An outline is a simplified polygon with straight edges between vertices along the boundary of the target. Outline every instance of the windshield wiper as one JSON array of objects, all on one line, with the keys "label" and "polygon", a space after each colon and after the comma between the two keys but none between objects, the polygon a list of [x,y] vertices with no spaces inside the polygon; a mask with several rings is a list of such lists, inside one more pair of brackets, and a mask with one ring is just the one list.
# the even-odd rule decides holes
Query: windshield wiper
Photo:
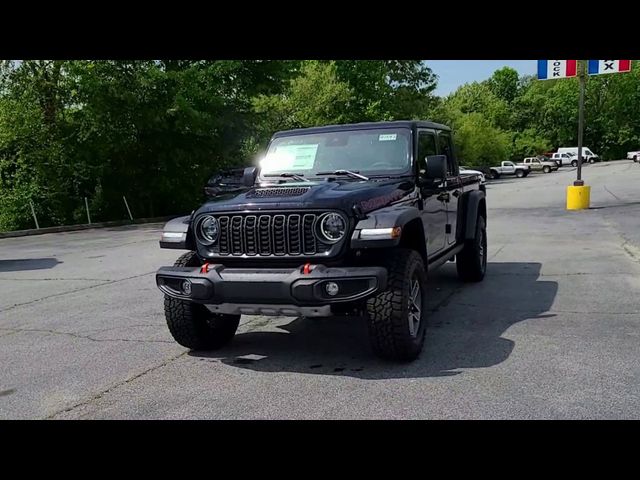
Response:
[{"label": "windshield wiper", "polygon": [[315,174],[316,176],[337,175],[343,175],[363,180],[369,180],[369,178],[363,175],[361,175],[357,172],[355,172],[347,170],[334,170],[336,171],[328,172],[319,172]]},{"label": "windshield wiper", "polygon": [[304,178],[302,174],[298,174],[285,172],[284,173],[272,174],[265,174],[262,176],[267,177],[273,177],[288,178],[292,178],[296,180],[301,181],[309,182],[311,181],[305,178]]}]

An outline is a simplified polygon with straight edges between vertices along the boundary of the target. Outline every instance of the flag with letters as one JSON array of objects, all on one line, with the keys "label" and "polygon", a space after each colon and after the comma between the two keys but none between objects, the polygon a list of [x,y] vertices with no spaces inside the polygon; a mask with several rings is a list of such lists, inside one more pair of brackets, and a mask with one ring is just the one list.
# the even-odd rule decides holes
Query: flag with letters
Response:
[{"label": "flag with letters", "polygon": [[588,71],[589,75],[594,75],[610,73],[614,73],[629,72],[631,69],[631,60],[588,60]]},{"label": "flag with letters", "polygon": [[575,77],[577,73],[577,60],[538,60],[538,79],[554,79],[571,77]]}]

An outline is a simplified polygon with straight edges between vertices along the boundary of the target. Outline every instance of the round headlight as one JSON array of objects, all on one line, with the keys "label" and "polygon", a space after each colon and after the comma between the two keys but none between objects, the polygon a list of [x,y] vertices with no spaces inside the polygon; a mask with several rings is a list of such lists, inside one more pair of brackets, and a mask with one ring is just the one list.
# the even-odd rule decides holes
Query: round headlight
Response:
[{"label": "round headlight", "polygon": [[205,216],[200,222],[200,239],[205,243],[211,244],[217,241],[220,232],[218,220],[212,216]]},{"label": "round headlight", "polygon": [[327,242],[334,243],[342,239],[345,234],[347,225],[343,216],[336,213],[327,213],[320,218],[319,229],[322,239]]}]

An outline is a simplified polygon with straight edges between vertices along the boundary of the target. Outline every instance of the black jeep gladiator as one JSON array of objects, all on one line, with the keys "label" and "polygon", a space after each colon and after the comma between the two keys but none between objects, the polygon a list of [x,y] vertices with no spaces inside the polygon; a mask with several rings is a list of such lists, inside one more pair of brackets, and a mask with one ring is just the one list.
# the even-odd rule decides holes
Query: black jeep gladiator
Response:
[{"label": "black jeep gladiator", "polygon": [[366,317],[373,352],[386,359],[406,361],[417,358],[423,347],[426,327],[427,272],[455,258],[459,277],[465,281],[481,281],[485,275],[487,246],[485,190],[478,176],[460,176],[452,145],[451,132],[447,126],[425,121],[397,121],[320,127],[278,132],[272,138],[259,167],[245,168],[242,179],[243,190],[218,193],[189,216],[172,220],[164,227],[160,247],[189,250],[171,267],[159,268],[155,281],[165,296],[165,312],[169,330],[177,342],[190,349],[215,349],[229,342],[236,332],[241,314],[316,317],[351,315]]}]

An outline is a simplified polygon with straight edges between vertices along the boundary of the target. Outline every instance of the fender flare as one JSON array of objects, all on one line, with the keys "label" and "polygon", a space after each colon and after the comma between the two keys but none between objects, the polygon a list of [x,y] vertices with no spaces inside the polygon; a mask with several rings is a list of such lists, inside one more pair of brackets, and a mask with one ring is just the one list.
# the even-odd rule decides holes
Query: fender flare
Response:
[{"label": "fender flare", "polygon": [[160,242],[160,248],[191,250],[195,250],[195,244],[191,227],[191,215],[178,217],[171,220],[164,225],[162,235]]},{"label": "fender flare", "polygon": [[389,206],[367,214],[367,218],[358,221],[351,237],[351,248],[355,249],[364,248],[381,248],[397,246],[401,242],[401,237],[393,239],[361,239],[360,236],[361,229],[381,229],[397,227],[403,228],[410,222],[417,220],[423,226],[420,212],[416,206]]},{"label": "fender flare", "polygon": [[486,223],[486,194],[481,190],[473,190],[465,195],[464,207],[463,208],[464,216],[462,217],[464,226],[463,233],[459,238],[459,240],[471,240],[475,238],[477,221],[479,213],[484,214],[485,220]]}]

